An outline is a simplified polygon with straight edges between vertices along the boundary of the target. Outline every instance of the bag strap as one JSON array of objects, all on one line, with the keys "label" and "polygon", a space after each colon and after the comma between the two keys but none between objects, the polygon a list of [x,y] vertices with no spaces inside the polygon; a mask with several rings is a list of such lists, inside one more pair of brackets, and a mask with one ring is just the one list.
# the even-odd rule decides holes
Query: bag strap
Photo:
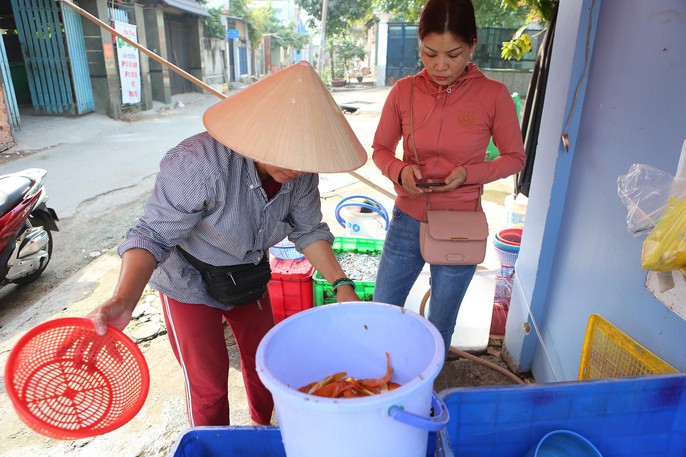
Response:
[{"label": "bag strap", "polygon": [[[410,106],[410,137],[414,155],[416,163],[419,167],[420,164],[415,142],[414,133],[414,120],[413,105],[415,88],[415,84],[416,76],[413,76],[412,79],[411,93]],[[431,205],[429,197],[429,192],[425,192],[424,194],[426,201],[428,210],[431,210]],[[479,201],[478,208],[481,208],[481,192],[483,189],[483,185],[479,194]]]},{"label": "bag strap", "polygon": [[[413,76],[412,79],[411,94],[410,105],[410,134],[411,142],[416,163],[420,167],[420,163],[417,151],[416,146],[414,135],[414,123],[413,104],[415,88],[415,82],[416,76]],[[429,198],[429,193],[425,192],[424,194],[427,205],[427,209],[431,211],[431,206]]]}]

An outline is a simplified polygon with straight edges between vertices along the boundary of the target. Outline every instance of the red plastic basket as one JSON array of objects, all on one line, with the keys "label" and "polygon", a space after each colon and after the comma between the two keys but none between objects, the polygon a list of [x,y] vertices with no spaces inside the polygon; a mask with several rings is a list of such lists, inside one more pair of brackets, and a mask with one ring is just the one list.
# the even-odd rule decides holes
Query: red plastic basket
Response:
[{"label": "red plastic basket", "polygon": [[20,339],[10,352],[5,370],[5,387],[15,409],[22,420],[37,433],[53,438],[70,440],[85,438],[103,434],[118,428],[133,418],[143,406],[149,390],[149,371],[144,356],[134,342],[122,332],[110,326],[105,336],[97,335],[91,320],[86,318],[62,318],[43,323],[33,328]]},{"label": "red plastic basket", "polygon": [[520,247],[521,243],[517,242],[515,242],[505,239],[501,238],[496,232],[495,237],[495,239],[501,243],[508,246],[516,247]]},{"label": "red plastic basket", "polygon": [[509,229],[504,229],[497,232],[497,235],[500,240],[505,243],[519,245],[521,241],[523,230],[522,228],[507,228]]}]

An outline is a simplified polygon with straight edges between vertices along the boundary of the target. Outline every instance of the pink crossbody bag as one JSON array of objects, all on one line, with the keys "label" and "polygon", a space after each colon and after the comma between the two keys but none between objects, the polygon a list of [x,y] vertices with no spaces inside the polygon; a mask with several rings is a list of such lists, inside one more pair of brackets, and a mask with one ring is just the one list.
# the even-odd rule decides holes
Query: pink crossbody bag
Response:
[{"label": "pink crossbody bag", "polygon": [[[443,265],[477,265],[484,261],[487,246],[488,232],[488,225],[485,213],[481,210],[470,211],[432,210],[428,193],[424,193],[427,204],[427,221],[420,223],[420,248],[422,256],[427,263]],[[415,82],[413,77],[411,94],[410,117],[410,133],[413,150],[416,162],[420,164],[414,138],[413,103],[415,86]]]}]

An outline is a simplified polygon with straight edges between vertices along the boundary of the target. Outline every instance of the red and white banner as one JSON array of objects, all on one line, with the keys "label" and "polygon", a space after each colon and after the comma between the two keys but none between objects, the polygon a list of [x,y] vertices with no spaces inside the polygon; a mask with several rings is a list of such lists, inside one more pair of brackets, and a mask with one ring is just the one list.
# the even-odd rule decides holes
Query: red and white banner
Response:
[{"label": "red and white banner", "polygon": [[[125,104],[134,104],[141,102],[141,87],[139,53],[138,49],[128,43],[119,37],[116,37],[116,43],[122,93],[122,102]],[[114,21],[114,29],[130,40],[137,43],[137,28],[135,25]]]}]

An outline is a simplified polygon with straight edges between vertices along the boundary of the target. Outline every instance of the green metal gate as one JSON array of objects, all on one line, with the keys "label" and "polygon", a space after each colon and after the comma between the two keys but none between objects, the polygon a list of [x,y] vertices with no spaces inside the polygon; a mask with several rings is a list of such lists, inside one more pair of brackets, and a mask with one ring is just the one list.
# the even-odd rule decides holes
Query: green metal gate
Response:
[{"label": "green metal gate", "polygon": [[93,110],[93,99],[88,72],[84,40],[80,20],[77,13],[69,11],[68,7],[64,8],[60,16],[59,3],[52,0],[11,0],[29,84],[33,109],[37,114],[82,114]]},{"label": "green metal gate", "polygon": [[417,73],[421,67],[421,62],[419,56],[418,44],[417,25],[408,23],[388,23],[387,49],[386,72],[385,86],[391,86],[398,80],[405,76]]},{"label": "green metal gate", "polygon": [[10,124],[16,129],[20,129],[21,125],[21,119],[15,93],[6,51],[5,48],[2,33],[0,33],[0,71],[2,74],[2,79],[3,83],[2,87],[4,100],[8,112]]}]

